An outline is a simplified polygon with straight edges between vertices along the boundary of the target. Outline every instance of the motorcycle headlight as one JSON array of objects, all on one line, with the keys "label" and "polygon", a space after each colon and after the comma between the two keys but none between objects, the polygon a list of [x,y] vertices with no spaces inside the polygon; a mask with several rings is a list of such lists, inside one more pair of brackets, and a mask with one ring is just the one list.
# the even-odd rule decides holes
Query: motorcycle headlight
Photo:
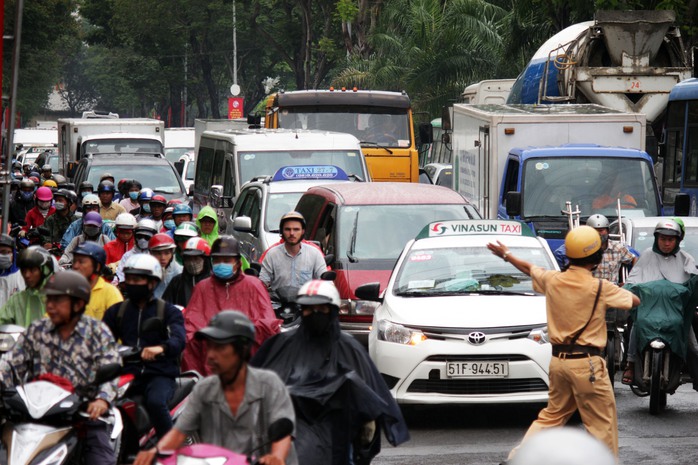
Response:
[{"label": "motorcycle headlight", "polygon": [[383,341],[406,345],[417,345],[428,338],[420,331],[407,328],[399,324],[391,322],[387,320],[380,320],[378,323],[378,339]]},{"label": "motorcycle headlight", "polygon": [[549,342],[548,335],[548,330],[547,326],[543,326],[545,327],[535,328],[530,331],[527,338],[539,343],[540,344],[545,344]]},{"label": "motorcycle headlight", "polygon": [[0,334],[0,353],[9,352],[15,344],[16,339],[13,335],[8,333],[3,333],[5,334]]}]

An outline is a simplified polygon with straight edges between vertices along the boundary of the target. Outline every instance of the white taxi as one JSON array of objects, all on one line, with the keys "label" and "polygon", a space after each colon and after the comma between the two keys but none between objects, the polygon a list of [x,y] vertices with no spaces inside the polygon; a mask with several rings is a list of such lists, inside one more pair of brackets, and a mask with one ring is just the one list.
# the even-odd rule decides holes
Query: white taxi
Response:
[{"label": "white taxi", "polygon": [[357,288],[356,294],[367,300],[377,300],[382,303],[375,311],[369,342],[369,353],[397,401],[404,404],[485,403],[513,403],[546,402],[548,395],[548,369],[551,356],[551,346],[547,338],[545,297],[533,291],[531,279],[489,251],[485,244],[500,240],[518,257],[548,269],[557,269],[557,264],[545,240],[534,236],[525,223],[506,220],[459,220],[437,222],[427,225],[416,238],[408,243],[399,258],[383,296],[374,283]]}]

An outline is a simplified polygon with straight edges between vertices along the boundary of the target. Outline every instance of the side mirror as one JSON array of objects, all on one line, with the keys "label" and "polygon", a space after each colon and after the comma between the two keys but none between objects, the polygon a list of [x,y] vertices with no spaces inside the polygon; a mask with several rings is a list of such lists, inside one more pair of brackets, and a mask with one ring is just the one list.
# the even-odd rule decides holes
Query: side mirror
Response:
[{"label": "side mirror", "polygon": [[158,332],[163,330],[163,320],[156,317],[152,317],[147,319],[141,324],[140,333],[153,332]]},{"label": "side mirror", "polygon": [[240,232],[245,232],[250,233],[252,230],[251,218],[246,216],[237,216],[233,221],[233,230]]},{"label": "side mirror", "polygon": [[121,365],[118,363],[113,363],[105,365],[98,368],[95,375],[94,385],[100,385],[117,377],[121,372]]},{"label": "side mirror", "polygon": [[679,193],[675,196],[674,203],[674,216],[688,216],[690,212],[690,196],[686,193]]},{"label": "side mirror", "polygon": [[212,206],[215,208],[233,208],[233,200],[231,197],[227,197],[223,196],[223,186],[219,185],[215,185],[211,187],[210,195]]},{"label": "side mirror", "polygon": [[325,255],[325,262],[327,266],[331,266],[334,262],[335,258],[334,254],[329,254]]},{"label": "side mirror", "polygon": [[442,111],[441,120],[442,118],[441,126],[443,131],[449,131],[452,129],[451,120],[451,114],[449,110],[449,107],[444,107],[443,106]]},{"label": "side mirror", "polygon": [[336,279],[337,273],[334,271],[325,271],[320,275],[320,279],[323,280],[329,281],[333,281]]},{"label": "side mirror", "polygon": [[509,217],[513,217],[520,216],[521,212],[521,192],[511,191],[506,193],[506,212]]},{"label": "side mirror", "polygon": [[180,176],[181,177],[183,176],[184,162],[185,161],[179,160],[174,163],[174,166],[176,170]]},{"label": "side mirror", "polygon": [[418,129],[420,143],[422,144],[433,143],[433,127],[431,123],[420,123]]},{"label": "side mirror", "polygon": [[358,299],[378,302],[382,302],[382,299],[380,297],[380,283],[375,282],[373,283],[368,283],[360,286],[355,289],[354,293]]},{"label": "side mirror", "polygon": [[276,442],[291,434],[293,430],[293,424],[291,420],[287,418],[280,418],[272,423],[269,427],[268,432],[268,436],[271,442]]},{"label": "side mirror", "polygon": [[194,184],[191,184],[188,189],[188,192],[187,192],[189,196],[193,196],[194,194]]},{"label": "side mirror", "polygon": [[69,178],[73,178],[74,177],[77,166],[78,165],[74,162],[69,162],[67,166],[67,175]]},{"label": "side mirror", "polygon": [[257,115],[250,112],[247,116],[247,123],[250,125],[255,125],[257,126],[261,124],[261,115]]}]

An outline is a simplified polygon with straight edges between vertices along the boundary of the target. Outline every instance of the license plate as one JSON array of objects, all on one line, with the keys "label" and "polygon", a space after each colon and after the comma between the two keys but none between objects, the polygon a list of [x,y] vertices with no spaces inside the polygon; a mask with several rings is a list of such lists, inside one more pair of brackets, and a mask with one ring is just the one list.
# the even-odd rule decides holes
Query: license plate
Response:
[{"label": "license plate", "polygon": [[508,362],[482,361],[476,362],[447,362],[446,367],[446,375],[451,378],[468,377],[504,377],[508,376]]}]

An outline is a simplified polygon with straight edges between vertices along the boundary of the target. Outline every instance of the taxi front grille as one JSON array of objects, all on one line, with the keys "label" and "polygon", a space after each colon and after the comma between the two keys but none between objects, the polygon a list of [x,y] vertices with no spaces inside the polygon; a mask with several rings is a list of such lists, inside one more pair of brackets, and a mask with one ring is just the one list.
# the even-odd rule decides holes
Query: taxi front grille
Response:
[{"label": "taxi front grille", "polygon": [[525,361],[532,361],[529,357],[519,354],[484,354],[480,355],[470,354],[464,354],[460,355],[434,355],[427,357],[425,361],[436,362],[443,362],[478,361],[482,360],[487,361],[508,361],[512,362]]},{"label": "taxi front grille", "polygon": [[521,378],[509,379],[503,378],[501,379],[422,379],[413,381],[408,388],[406,392],[415,393],[428,393],[454,395],[487,395],[524,393],[539,392],[548,392],[548,386],[541,378]]}]

